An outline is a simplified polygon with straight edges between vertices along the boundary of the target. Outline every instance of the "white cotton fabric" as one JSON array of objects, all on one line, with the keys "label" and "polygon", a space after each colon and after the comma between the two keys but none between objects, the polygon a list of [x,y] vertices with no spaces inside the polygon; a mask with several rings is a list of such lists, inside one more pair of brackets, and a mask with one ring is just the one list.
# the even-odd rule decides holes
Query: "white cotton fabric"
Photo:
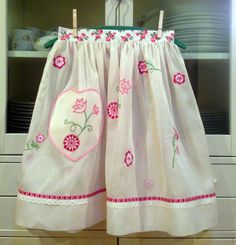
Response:
[{"label": "white cotton fabric", "polygon": [[106,219],[108,233],[114,235],[124,235],[136,232],[160,230],[176,236],[191,235],[217,225],[217,212],[212,173],[204,129],[185,66],[180,50],[174,43],[174,31],[166,31],[160,39],[155,31],[79,30],[78,37],[73,39],[70,29],[59,28],[59,39],[49,53],[39,89],[23,156],[16,210],[16,224],[29,228],[73,232],[86,228]]}]

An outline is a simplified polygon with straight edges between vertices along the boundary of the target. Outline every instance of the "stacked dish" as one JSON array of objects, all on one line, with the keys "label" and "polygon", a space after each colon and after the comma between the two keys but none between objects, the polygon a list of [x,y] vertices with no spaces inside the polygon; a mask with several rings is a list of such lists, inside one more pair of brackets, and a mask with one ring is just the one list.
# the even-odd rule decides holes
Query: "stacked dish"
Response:
[{"label": "stacked dish", "polygon": [[226,132],[226,120],[225,113],[224,111],[212,110],[203,110],[205,111],[200,111],[200,113],[205,130],[205,133],[208,134],[225,134]]},{"label": "stacked dish", "polygon": [[176,38],[181,40],[186,43],[187,47],[186,52],[229,52],[229,18],[226,14],[222,14],[215,12],[185,12],[183,13],[174,15],[167,17],[164,22],[164,26],[166,30],[175,30],[175,34]]},{"label": "stacked dish", "polygon": [[34,106],[34,102],[14,101],[10,101],[8,104],[8,132],[13,133],[27,133],[28,131],[32,115]]}]

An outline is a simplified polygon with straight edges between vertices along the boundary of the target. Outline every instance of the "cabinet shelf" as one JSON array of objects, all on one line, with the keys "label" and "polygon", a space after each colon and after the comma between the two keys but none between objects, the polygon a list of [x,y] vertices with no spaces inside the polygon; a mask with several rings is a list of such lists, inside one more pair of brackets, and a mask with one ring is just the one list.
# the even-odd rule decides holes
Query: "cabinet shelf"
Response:
[{"label": "cabinet shelf", "polygon": [[[183,53],[183,58],[186,59],[207,59],[205,60],[218,59],[229,59],[229,53]],[[8,57],[13,58],[47,58],[49,52],[47,51],[8,51]]]},{"label": "cabinet shelf", "polygon": [[209,60],[214,59],[219,60],[217,59],[221,60],[225,60],[224,59],[226,60],[229,59],[230,56],[229,53],[184,53],[182,54],[184,59],[204,59]]},{"label": "cabinet shelf", "polygon": [[13,58],[47,58],[49,52],[47,51],[8,51],[8,57]]}]

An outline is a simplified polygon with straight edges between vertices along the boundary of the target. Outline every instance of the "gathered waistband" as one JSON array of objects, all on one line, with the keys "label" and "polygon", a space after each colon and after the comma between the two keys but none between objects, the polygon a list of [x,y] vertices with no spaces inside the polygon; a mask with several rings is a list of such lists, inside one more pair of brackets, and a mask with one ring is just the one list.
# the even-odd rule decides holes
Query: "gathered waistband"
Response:
[{"label": "gathered waistband", "polygon": [[170,42],[174,41],[174,32],[173,30],[169,31],[164,31],[162,36],[160,39],[158,36],[158,32],[155,30],[123,30],[101,29],[79,29],[78,31],[78,35],[77,37],[73,37],[72,33],[72,29],[65,28],[63,27],[59,27],[58,32],[58,39],[61,40],[68,40],[77,41],[82,42],[80,41],[103,42],[108,42],[106,43],[115,42],[125,42],[129,41],[136,42],[146,42],[157,43],[161,41],[165,41]]}]

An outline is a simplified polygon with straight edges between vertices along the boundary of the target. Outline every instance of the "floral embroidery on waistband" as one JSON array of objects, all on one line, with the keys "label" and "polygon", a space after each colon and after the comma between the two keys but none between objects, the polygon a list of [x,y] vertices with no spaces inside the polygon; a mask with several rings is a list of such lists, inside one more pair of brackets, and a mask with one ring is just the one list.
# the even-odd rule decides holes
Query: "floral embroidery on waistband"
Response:
[{"label": "floral embroidery on waistband", "polygon": [[38,133],[35,138],[35,140],[32,140],[31,143],[26,143],[26,148],[24,150],[26,151],[35,149],[38,150],[40,149],[40,144],[44,142],[45,141],[45,137],[44,134],[40,133]]},{"label": "floral embroidery on waistband", "polygon": [[82,29],[78,30],[78,35],[76,38],[72,36],[72,31],[73,30],[61,27],[59,29],[58,35],[60,40],[73,40],[81,42],[84,41],[101,41],[110,43],[113,42],[117,42],[126,43],[127,41],[138,42],[145,42],[145,41],[156,44],[161,40],[163,40],[169,42],[173,42],[174,40],[174,31],[164,31],[162,36],[160,39],[156,30],[146,30],[148,29],[140,30],[119,30],[97,29]]}]

